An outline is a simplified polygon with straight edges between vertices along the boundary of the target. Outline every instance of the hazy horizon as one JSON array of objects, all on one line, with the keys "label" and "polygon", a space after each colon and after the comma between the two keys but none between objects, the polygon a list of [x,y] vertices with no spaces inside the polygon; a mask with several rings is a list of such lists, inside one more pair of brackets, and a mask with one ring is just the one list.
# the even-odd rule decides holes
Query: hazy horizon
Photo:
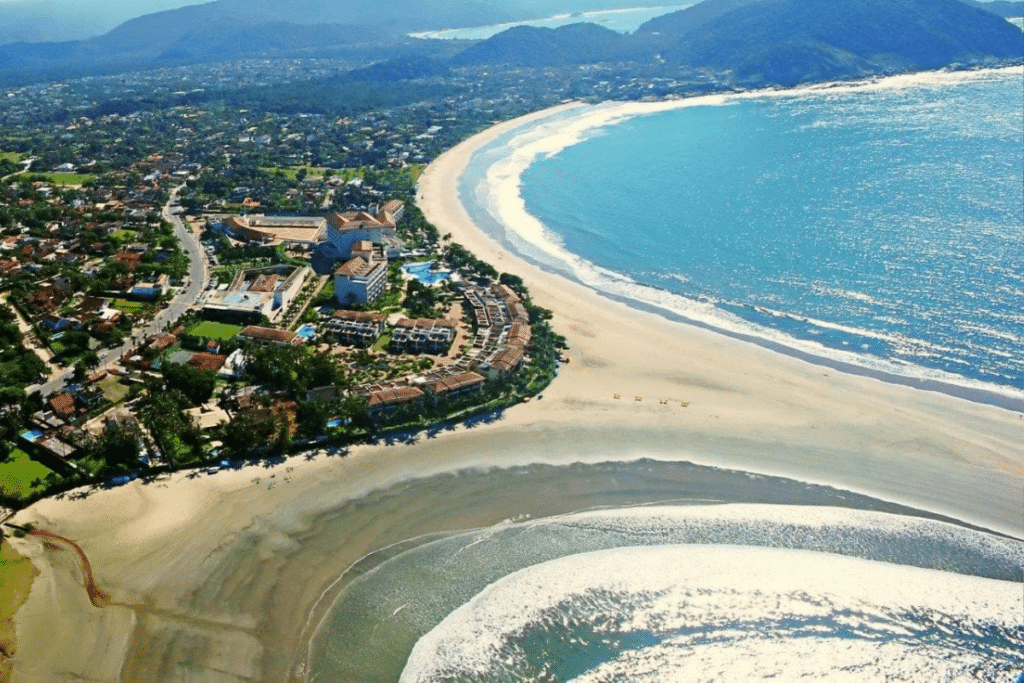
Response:
[{"label": "hazy horizon", "polygon": [[204,4],[213,0],[77,0],[70,2],[63,0],[0,0],[0,44],[23,41],[28,42],[52,42],[82,39],[102,34],[131,19],[144,15],[191,5]]}]

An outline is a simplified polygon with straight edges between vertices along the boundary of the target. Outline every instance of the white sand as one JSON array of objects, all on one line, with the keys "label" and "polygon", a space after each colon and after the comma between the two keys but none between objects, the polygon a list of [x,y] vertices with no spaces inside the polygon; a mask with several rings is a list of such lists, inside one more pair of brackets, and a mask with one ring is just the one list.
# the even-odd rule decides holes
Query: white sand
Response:
[{"label": "white sand", "polygon": [[472,151],[522,119],[489,129],[438,158],[421,179],[420,207],[438,228],[501,270],[522,275],[536,302],[555,311],[554,328],[568,338],[571,361],[541,399],[509,410],[500,422],[406,446],[357,448],[350,457],[295,458],[271,469],[255,467],[191,479],[178,472],[163,486],[136,483],[79,500],[45,500],[17,516],[77,540],[90,556],[98,582],[115,600],[135,607],[93,608],[85,597],[78,569],[67,551],[44,548],[36,538],[14,541],[43,571],[17,617],[19,647],[14,681],[285,681],[312,605],[351,561],[378,547],[383,538],[402,538],[406,515],[423,515],[424,502],[407,510],[395,500],[391,517],[327,540],[308,531],[311,520],[364,494],[410,478],[479,465],[588,461],[651,456],[730,466],[825,483],[932,510],[1009,533],[1023,535],[1022,415],[1014,412],[833,371],[613,303],[559,277],[544,273],[502,250],[471,223],[456,200],[455,181]]}]

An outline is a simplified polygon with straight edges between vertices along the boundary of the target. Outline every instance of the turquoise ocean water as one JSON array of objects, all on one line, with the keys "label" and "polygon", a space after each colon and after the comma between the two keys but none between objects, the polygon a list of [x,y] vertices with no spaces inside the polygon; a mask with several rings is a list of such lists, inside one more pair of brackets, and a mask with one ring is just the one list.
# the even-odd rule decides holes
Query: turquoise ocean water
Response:
[{"label": "turquoise ocean water", "polygon": [[1019,403],[1024,376],[1022,295],[1024,291],[1024,100],[1021,68],[977,72],[921,74],[859,85],[707,98],[664,104],[608,104],[571,110],[506,135],[477,154],[462,182],[462,198],[474,219],[510,247],[607,295],[787,350],[867,371],[995,393]]},{"label": "turquoise ocean water", "polygon": [[[1024,73],[1020,68],[956,74],[922,74],[859,85],[714,97],[675,103],[602,105],[569,109],[510,132],[476,154],[460,183],[461,199],[475,221],[506,246],[609,297],[828,364],[1020,401],[1022,377],[1022,266],[1024,234]],[[492,682],[839,681],[1024,681],[1024,542],[852,493],[795,481],[695,465],[642,461],[468,472],[408,483],[381,499],[437,500],[438,509],[493,510],[489,526],[419,537],[360,562],[338,581],[344,586],[311,640],[310,681]],[[560,514],[549,506],[571,495]]]}]

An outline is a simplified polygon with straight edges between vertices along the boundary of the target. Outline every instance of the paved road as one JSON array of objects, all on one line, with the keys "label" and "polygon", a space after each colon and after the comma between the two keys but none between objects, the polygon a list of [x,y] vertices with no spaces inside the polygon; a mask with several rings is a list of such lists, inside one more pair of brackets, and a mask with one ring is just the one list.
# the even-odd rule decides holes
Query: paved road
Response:
[{"label": "paved road", "polygon": [[[163,209],[163,217],[173,225],[182,247],[190,257],[189,284],[150,322],[141,328],[134,330],[133,335],[117,348],[97,350],[101,368],[112,364],[150,335],[160,332],[170,323],[176,320],[195,304],[207,284],[209,275],[206,256],[197,238],[180,215],[181,208],[177,200],[178,194],[183,186],[178,186],[172,192],[169,200]],[[61,374],[40,385],[35,385],[25,388],[29,394],[38,389],[43,396],[49,396],[64,387],[66,380],[72,376],[74,369],[70,367]]]}]

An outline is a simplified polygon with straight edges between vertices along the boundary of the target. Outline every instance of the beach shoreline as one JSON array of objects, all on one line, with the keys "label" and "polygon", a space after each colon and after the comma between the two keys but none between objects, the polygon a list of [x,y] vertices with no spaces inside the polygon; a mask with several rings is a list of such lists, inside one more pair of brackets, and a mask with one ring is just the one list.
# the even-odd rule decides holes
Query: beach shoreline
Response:
[{"label": "beach shoreline", "polygon": [[[472,223],[458,199],[458,179],[474,151],[511,129],[552,113],[549,109],[489,128],[439,157],[421,177],[418,202],[428,220],[497,270],[522,276],[535,302],[553,311],[552,327],[568,339],[570,361],[540,399],[507,410],[499,421],[469,429],[460,428],[406,444],[359,446],[347,454],[322,452],[209,476],[177,472],[153,484],[137,482],[81,498],[45,499],[18,514],[14,522],[29,522],[78,542],[89,556],[97,581],[115,604],[98,609],[88,601],[73,556],[31,538],[12,540],[42,571],[17,619],[19,650],[13,680],[35,683],[88,679],[130,681],[227,680],[304,681],[305,670],[292,668],[301,655],[312,611],[339,576],[366,554],[418,532],[437,532],[497,523],[497,505],[489,515],[447,508],[442,499],[401,499],[402,482],[469,470],[486,471],[536,463],[563,465],[649,458],[683,461],[820,483],[940,514],[1017,537],[1024,536],[1020,414],[1002,408],[838,372],[608,300],[581,285],[543,271],[508,251]],[[384,514],[361,517],[370,499]],[[513,493],[480,490],[482,498]],[[530,497],[514,491],[520,505]]]},{"label": "beach shoreline", "polygon": [[723,335],[832,370],[926,391],[931,391],[1024,413],[1024,394],[1019,386],[994,384],[922,367],[851,352],[741,324],[718,315],[714,305],[691,301],[682,295],[633,282],[628,275],[611,273],[564,248],[560,238],[526,210],[520,177],[533,164],[583,142],[601,130],[635,118],[683,108],[721,106],[749,99],[796,97],[959,84],[972,81],[1024,75],[1020,65],[970,71],[931,71],[860,81],[822,83],[781,90],[772,89],[713,94],[651,102],[608,102],[590,106],[559,106],[517,120],[523,124],[510,127],[491,137],[491,143],[510,138],[508,160],[491,164],[485,175],[476,169],[469,176],[475,184],[457,186],[458,197],[470,204],[469,219],[506,252],[542,270],[580,284],[599,296],[669,320]]}]

